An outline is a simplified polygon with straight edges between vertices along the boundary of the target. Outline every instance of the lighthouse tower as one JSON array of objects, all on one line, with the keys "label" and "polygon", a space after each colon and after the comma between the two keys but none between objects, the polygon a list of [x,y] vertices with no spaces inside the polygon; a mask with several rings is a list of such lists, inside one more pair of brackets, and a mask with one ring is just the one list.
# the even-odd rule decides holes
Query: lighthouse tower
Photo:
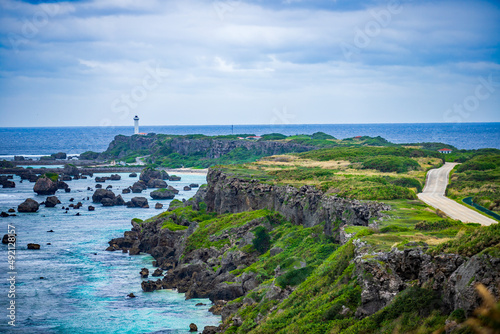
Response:
[{"label": "lighthouse tower", "polygon": [[136,115],[134,118],[134,134],[139,134],[139,117]]}]

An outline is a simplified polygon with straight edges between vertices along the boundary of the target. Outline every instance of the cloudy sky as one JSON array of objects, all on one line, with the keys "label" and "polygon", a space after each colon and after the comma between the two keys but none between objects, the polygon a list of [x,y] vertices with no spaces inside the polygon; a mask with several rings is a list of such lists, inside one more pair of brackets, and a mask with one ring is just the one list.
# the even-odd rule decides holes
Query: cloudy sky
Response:
[{"label": "cloudy sky", "polygon": [[138,114],[143,125],[326,123],[495,122],[500,122],[500,1],[444,1],[266,0],[231,1],[165,0],[94,0],[55,2],[0,0],[0,126],[62,126],[131,125],[133,115]]}]

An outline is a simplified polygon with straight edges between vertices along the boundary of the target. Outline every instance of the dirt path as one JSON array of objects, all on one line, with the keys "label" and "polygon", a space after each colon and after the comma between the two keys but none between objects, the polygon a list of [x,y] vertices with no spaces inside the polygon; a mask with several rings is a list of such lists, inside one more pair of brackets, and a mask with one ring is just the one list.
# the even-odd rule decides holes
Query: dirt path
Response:
[{"label": "dirt path", "polygon": [[446,213],[451,218],[460,220],[463,222],[469,222],[478,223],[485,226],[497,223],[498,222],[477,212],[446,197],[445,196],[445,191],[448,184],[449,173],[457,163],[445,163],[445,165],[440,168],[430,170],[427,175],[426,185],[425,186],[422,193],[418,194],[418,198],[427,204]]}]

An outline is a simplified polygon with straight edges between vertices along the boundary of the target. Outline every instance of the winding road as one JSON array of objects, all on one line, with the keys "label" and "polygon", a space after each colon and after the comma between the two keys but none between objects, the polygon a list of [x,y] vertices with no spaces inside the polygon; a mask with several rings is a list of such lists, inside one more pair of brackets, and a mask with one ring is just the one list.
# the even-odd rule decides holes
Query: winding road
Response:
[{"label": "winding road", "polygon": [[427,175],[426,185],[425,186],[422,193],[418,194],[418,198],[427,204],[446,213],[451,218],[466,222],[478,223],[485,226],[497,223],[498,222],[477,212],[446,197],[445,196],[445,191],[448,184],[448,180],[450,172],[457,163],[446,163],[440,168],[430,170]]}]

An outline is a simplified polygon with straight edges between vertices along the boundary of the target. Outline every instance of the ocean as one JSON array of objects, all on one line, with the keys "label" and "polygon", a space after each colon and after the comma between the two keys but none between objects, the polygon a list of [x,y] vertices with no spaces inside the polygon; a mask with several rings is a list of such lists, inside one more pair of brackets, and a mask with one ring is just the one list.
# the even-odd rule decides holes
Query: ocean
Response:
[{"label": "ocean", "polygon": [[[500,123],[427,123],[423,124],[335,124],[313,125],[309,124],[297,125],[293,124],[216,126],[141,126],[139,131],[147,133],[159,133],[180,135],[189,134],[221,135],[232,134],[253,134],[258,135],[277,132],[287,135],[308,134],[321,131],[340,139],[356,136],[380,136],[394,143],[439,142],[453,145],[459,149],[500,148]],[[0,159],[12,157],[13,155],[36,156],[62,152],[70,154],[78,154],[88,151],[102,152],[106,149],[113,138],[118,134],[133,135],[133,126],[129,127],[65,127],[43,128],[0,128]]]},{"label": "ocean", "polygon": [[[18,235],[14,270],[9,269],[7,245],[0,244],[0,332],[13,333],[167,333],[188,333],[189,324],[194,322],[201,331],[205,325],[218,325],[221,318],[208,312],[208,306],[196,306],[197,303],[210,304],[208,300],[184,300],[184,295],[173,291],[142,292],[139,271],[143,266],[152,270],[150,255],[131,256],[117,252],[105,252],[109,240],[118,237],[131,228],[131,218],[149,218],[159,213],[150,199],[150,209],[130,209],[123,207],[105,208],[98,204],[93,212],[87,210],[93,192],[86,189],[96,185],[93,179],[68,181],[72,193],[56,192],[62,203],[55,208],[40,207],[38,213],[17,213],[16,217],[1,218],[0,237],[10,229]],[[260,134],[277,132],[289,135],[314,133],[320,131],[342,138],[360,135],[381,136],[395,143],[426,142],[441,142],[451,144],[460,149],[500,148],[500,123],[461,123],[457,124],[363,124],[341,125],[263,125],[207,126],[142,126],[140,131],[149,133],[222,135],[231,133]],[[131,135],[134,127],[67,127],[63,128],[0,128],[0,159],[11,159],[14,155],[37,156],[60,152],[79,154],[89,150],[102,152],[117,134]],[[46,196],[38,196],[33,191],[33,184],[15,177],[16,189],[0,189],[0,212],[15,208],[29,196],[39,202],[45,201]],[[205,183],[205,175],[181,174],[183,180],[172,185],[179,189],[190,183]],[[107,181],[117,194],[136,180],[123,172],[121,181]],[[16,327],[8,326],[7,309],[13,299],[16,306]],[[83,203],[79,216],[75,216],[77,210],[70,209],[67,215],[61,207],[70,205],[70,197]],[[11,285],[8,279],[15,275],[15,298],[6,297]],[[179,193],[178,199],[189,198],[196,194],[194,190]],[[27,243],[39,243],[41,250],[27,250]],[[127,298],[128,293],[134,293],[138,298]],[[136,194],[124,194],[125,201]],[[166,209],[170,201],[162,201]]]},{"label": "ocean", "polygon": [[[104,207],[94,204],[96,211],[88,211],[93,191],[88,191],[87,187],[95,187],[95,180],[89,179],[67,181],[73,191],[69,193],[58,191],[56,195],[62,203],[53,208],[46,208],[43,204],[37,213],[17,213],[16,217],[1,218],[1,237],[11,228],[17,235],[14,270],[8,268],[8,246],[0,243],[0,333],[97,333],[108,334],[167,333],[176,334],[189,332],[189,323],[196,323],[201,330],[208,325],[218,325],[221,318],[208,312],[210,301],[206,299],[185,300],[184,295],[171,290],[164,290],[147,293],[142,292],[139,272],[144,266],[153,272],[152,257],[148,255],[130,256],[121,252],[104,251],[112,238],[121,237],[125,231],[130,230],[132,218],[146,219],[162,212],[153,208],[156,202],[149,198],[150,209],[135,209],[123,207]],[[33,183],[22,182],[15,175],[16,189],[0,189],[0,211],[6,211],[10,208],[15,208],[28,197],[40,203],[47,197],[36,195],[33,191]],[[176,174],[182,177],[181,181],[168,183],[181,190],[178,199],[191,198],[197,190],[182,191],[183,187],[191,183],[205,184],[205,176],[193,174]],[[111,184],[115,193],[119,194],[123,188],[130,186],[138,178],[130,178],[128,173],[120,173],[121,181],[105,181],[104,186]],[[15,301],[15,327],[8,326],[7,310],[11,300]],[[70,209],[67,214],[61,207],[70,205],[70,197],[82,202],[83,206],[80,210]],[[14,297],[8,299],[8,291],[12,290],[8,278],[15,276]],[[41,250],[27,250],[27,243],[41,244]],[[136,195],[149,197],[148,194],[121,194],[126,201]],[[131,299],[126,296],[132,292],[138,297]],[[171,200],[160,201],[167,207]],[[201,302],[207,306],[195,306]],[[94,174],[102,177],[107,174]]]}]

